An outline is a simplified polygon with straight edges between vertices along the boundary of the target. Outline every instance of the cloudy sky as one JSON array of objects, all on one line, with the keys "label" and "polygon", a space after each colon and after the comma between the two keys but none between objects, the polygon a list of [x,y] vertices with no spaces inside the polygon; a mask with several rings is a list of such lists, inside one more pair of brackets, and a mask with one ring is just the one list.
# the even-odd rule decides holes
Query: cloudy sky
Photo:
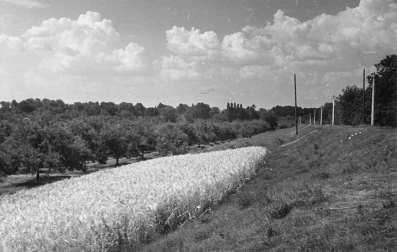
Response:
[{"label": "cloudy sky", "polygon": [[284,105],[293,103],[292,82],[293,71],[297,73],[298,83],[298,103],[303,106],[318,106],[340,92],[346,85],[359,84],[363,66],[370,68],[387,54],[397,53],[397,0],[184,0],[0,0],[0,100],[19,100],[30,97],[60,99],[70,102],[85,101],[141,102],[146,105],[154,105],[160,102],[171,104],[205,102],[215,106],[224,107],[226,102],[231,101],[268,108],[277,104]]}]

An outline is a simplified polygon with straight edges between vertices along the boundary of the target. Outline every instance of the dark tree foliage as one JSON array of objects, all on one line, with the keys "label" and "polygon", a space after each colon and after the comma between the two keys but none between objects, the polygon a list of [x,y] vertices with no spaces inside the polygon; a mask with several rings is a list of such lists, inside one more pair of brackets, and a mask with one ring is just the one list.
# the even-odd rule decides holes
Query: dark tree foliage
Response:
[{"label": "dark tree foliage", "polygon": [[[388,125],[393,127],[397,126],[397,55],[390,55],[385,58],[375,65],[377,72],[375,76],[375,117],[376,123],[383,126]],[[367,90],[367,100],[371,98],[372,82],[372,78],[371,74],[368,78],[369,83],[371,83]]]},{"label": "dark tree foliage", "polygon": [[[397,55],[390,55],[385,58],[375,65],[377,71],[375,74],[375,125],[397,127]],[[364,123],[368,124],[370,122],[371,110],[372,86],[373,75],[371,74],[366,77],[369,83],[364,93],[362,89],[356,86],[350,86],[344,89],[341,95],[338,95],[336,107],[336,122],[344,124],[355,125]],[[365,108],[363,109],[363,95],[365,95]],[[363,110],[365,114],[363,119]]]},{"label": "dark tree foliage", "polygon": [[186,115],[187,120],[192,121],[193,121],[196,119],[209,119],[210,117],[211,108],[210,107],[208,104],[200,103],[195,104],[197,105],[193,105],[187,110]]},{"label": "dark tree foliage", "polygon": [[188,137],[177,125],[168,123],[160,126],[157,131],[157,137],[156,148],[159,153],[165,155],[170,154],[179,154],[187,152],[188,142]]},{"label": "dark tree foliage", "polygon": [[226,116],[229,121],[233,121],[238,119],[241,120],[251,120],[258,119],[259,115],[257,111],[256,110],[256,106],[254,105],[245,108],[244,109],[242,104],[238,104],[234,103],[227,103],[227,107],[225,112]]},{"label": "dark tree foliage", "polygon": [[102,130],[101,133],[100,137],[102,146],[106,146],[107,152],[109,156],[113,157],[116,161],[116,166],[119,166],[119,159],[124,156],[126,155],[127,147],[128,145],[126,137],[125,127],[122,127],[120,123],[116,123],[118,124],[106,124]]},{"label": "dark tree foliage", "polygon": [[363,93],[362,89],[361,89],[356,86],[349,86],[343,90],[341,95],[338,97],[337,101],[340,107],[339,112],[341,116],[341,124],[357,125],[363,122],[362,119],[362,99]]},{"label": "dark tree foliage", "polygon": [[88,162],[106,163],[109,157],[115,158],[117,166],[121,157],[137,157],[144,159],[146,153],[156,151],[163,155],[186,153],[190,145],[203,144],[231,139],[238,137],[248,137],[258,133],[277,128],[279,117],[276,113],[262,109],[258,111],[254,105],[246,107],[236,103],[228,104],[224,111],[201,102],[193,105],[179,104],[176,108],[161,103],[153,107],[146,107],[140,103],[133,104],[124,102],[119,104],[108,102],[77,102],[73,104],[65,104],[62,100],[36,99],[29,99],[21,101],[0,102],[0,176],[18,173],[33,173],[38,179],[43,171],[51,172],[55,171],[78,170],[86,171]]}]

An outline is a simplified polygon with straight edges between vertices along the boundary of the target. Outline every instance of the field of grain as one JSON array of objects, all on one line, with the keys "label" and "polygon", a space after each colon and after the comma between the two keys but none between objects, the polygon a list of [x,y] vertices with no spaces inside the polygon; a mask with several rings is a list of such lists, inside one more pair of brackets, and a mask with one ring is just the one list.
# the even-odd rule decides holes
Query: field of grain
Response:
[{"label": "field of grain", "polygon": [[165,233],[185,220],[201,213],[209,206],[221,200],[226,193],[238,186],[253,175],[266,154],[266,149],[261,147],[244,148],[206,153],[166,157],[124,166],[94,173],[81,177],[68,179],[10,195],[0,197],[0,251],[103,251],[116,250],[148,241],[153,233]]}]

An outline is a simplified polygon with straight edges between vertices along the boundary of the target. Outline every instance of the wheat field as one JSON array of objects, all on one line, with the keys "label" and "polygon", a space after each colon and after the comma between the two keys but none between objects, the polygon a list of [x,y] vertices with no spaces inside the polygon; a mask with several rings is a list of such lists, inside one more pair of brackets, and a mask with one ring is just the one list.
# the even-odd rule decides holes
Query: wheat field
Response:
[{"label": "wheat field", "polygon": [[148,240],[153,232],[164,232],[185,220],[199,214],[209,206],[221,200],[226,193],[238,186],[254,174],[257,167],[263,160],[267,149],[260,147],[249,147],[232,150],[216,151],[208,153],[183,155],[160,158],[101,171],[76,178],[68,179],[10,195],[0,197],[0,251],[107,251],[116,249],[123,244],[136,244]]}]

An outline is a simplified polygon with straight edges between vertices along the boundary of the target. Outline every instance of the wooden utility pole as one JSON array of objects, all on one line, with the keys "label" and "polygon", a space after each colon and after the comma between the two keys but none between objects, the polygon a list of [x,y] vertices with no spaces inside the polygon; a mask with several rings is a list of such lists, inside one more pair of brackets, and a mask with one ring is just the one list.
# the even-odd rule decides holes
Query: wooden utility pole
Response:
[{"label": "wooden utility pole", "polygon": [[321,106],[320,109],[320,126],[324,125],[323,124],[323,106]]},{"label": "wooden utility pole", "polygon": [[314,109],[313,114],[313,124],[316,125],[316,109]]},{"label": "wooden utility pole", "polygon": [[371,126],[374,126],[374,110],[375,94],[375,73],[373,74],[372,85],[372,92],[371,109]]},{"label": "wooden utility pole", "polygon": [[335,124],[335,96],[333,96],[332,99],[332,123],[331,123],[333,127]]},{"label": "wooden utility pole", "polygon": [[363,90],[362,105],[363,106],[362,111],[362,123],[365,124],[365,77],[366,79],[365,72],[365,67],[363,70]]},{"label": "wooden utility pole", "polygon": [[295,101],[295,121],[296,135],[298,135],[298,125],[297,110],[297,99],[296,84],[296,75],[294,72],[294,85]]}]

